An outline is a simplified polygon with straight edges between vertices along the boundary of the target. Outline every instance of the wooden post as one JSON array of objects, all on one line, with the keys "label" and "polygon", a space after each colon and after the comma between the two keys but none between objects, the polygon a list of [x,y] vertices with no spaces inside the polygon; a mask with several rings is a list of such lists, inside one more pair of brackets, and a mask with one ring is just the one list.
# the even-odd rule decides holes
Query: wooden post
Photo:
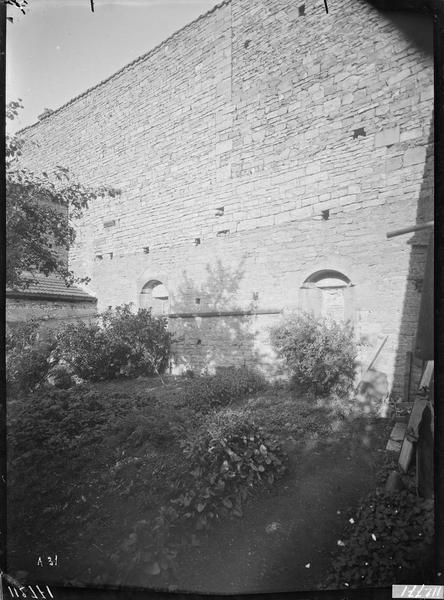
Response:
[{"label": "wooden post", "polygon": [[417,467],[416,471],[417,489],[418,495],[427,499],[432,497],[434,492],[434,473],[433,436],[431,426],[432,414],[428,405],[424,410],[421,422],[419,428],[419,437],[416,446]]},{"label": "wooden post", "polygon": [[408,351],[406,354],[406,365],[404,383],[404,393],[403,402],[409,402],[410,394],[411,379],[412,363],[412,351]]},{"label": "wooden post", "polygon": [[409,233],[412,233],[416,231],[432,228],[434,227],[434,221],[431,221],[411,226],[392,231],[387,233],[386,236],[388,239]]}]

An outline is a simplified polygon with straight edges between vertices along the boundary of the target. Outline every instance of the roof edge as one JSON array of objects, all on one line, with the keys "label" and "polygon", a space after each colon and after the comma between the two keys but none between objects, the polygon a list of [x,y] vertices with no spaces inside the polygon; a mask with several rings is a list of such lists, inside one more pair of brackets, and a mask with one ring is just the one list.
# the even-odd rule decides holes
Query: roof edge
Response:
[{"label": "roof edge", "polygon": [[85,295],[81,296],[54,293],[54,294],[42,292],[34,292],[6,290],[6,298],[17,299],[26,299],[60,301],[71,303],[80,303],[84,302],[89,303],[97,303],[97,298],[85,293]]},{"label": "roof edge", "polygon": [[31,124],[16,132],[15,135],[18,135],[31,129],[46,121],[73,103],[87,95],[94,90],[107,83],[125,71],[131,68],[137,64],[147,59],[158,51],[172,40],[178,35],[201,20],[207,18],[209,15],[225,6],[230,4],[232,0],[223,0],[206,12],[200,15],[195,19],[174,32],[167,38],[154,47],[146,53],[133,60],[108,77],[99,82],[52,111],[48,116]]}]

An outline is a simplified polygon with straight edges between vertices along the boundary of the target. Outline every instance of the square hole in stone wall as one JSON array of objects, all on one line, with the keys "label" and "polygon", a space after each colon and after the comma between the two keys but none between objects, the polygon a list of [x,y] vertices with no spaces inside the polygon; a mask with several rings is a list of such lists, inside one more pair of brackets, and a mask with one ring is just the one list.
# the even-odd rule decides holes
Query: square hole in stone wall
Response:
[{"label": "square hole in stone wall", "polygon": [[362,136],[363,137],[367,136],[366,135],[366,133],[364,127],[362,127],[354,130],[353,135],[353,139],[355,139]]}]

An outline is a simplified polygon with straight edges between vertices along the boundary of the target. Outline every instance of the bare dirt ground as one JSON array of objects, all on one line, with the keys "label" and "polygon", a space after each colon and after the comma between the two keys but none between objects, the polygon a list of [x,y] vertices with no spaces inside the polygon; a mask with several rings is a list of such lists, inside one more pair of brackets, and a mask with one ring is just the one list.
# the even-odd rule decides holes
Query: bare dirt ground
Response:
[{"label": "bare dirt ground", "polygon": [[315,590],[328,573],[330,554],[334,551],[346,521],[358,506],[360,497],[376,486],[375,471],[382,458],[390,427],[386,421],[381,420],[371,423],[362,419],[336,437],[310,447],[298,447],[289,443],[289,471],[287,477],[275,488],[254,499],[247,508],[242,519],[226,522],[213,531],[200,548],[190,550],[185,561],[181,564],[178,589],[207,593],[246,593],[280,591]]}]

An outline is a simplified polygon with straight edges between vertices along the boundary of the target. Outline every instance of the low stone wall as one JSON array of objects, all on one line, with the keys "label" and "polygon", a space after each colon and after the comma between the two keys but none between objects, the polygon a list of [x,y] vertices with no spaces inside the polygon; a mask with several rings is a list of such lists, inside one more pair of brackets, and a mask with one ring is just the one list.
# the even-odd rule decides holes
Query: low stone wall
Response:
[{"label": "low stone wall", "polygon": [[42,328],[47,330],[58,328],[61,324],[72,322],[78,320],[90,320],[97,312],[97,305],[95,302],[56,300],[46,300],[38,298],[34,299],[26,298],[22,299],[12,298],[6,298],[6,321],[7,325],[12,325],[31,319],[36,319],[42,322]]}]

